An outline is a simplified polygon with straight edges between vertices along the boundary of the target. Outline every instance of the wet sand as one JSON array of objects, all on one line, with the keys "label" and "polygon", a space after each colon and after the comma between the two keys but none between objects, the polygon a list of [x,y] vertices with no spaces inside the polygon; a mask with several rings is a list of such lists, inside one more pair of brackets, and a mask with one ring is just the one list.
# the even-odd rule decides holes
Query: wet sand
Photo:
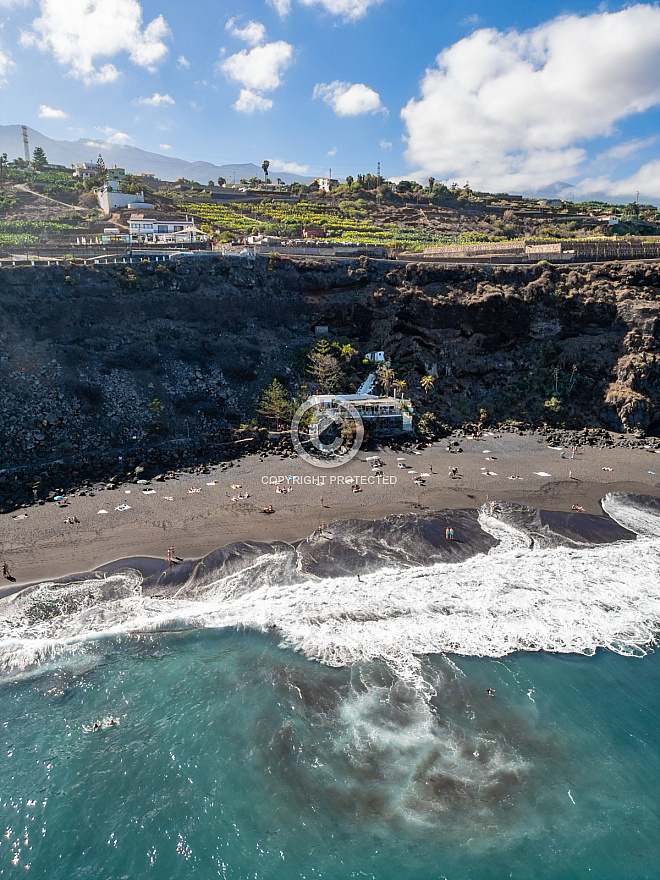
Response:
[{"label": "wet sand", "polygon": [[[169,546],[182,559],[198,558],[219,547],[241,540],[298,542],[321,525],[348,519],[378,520],[391,514],[449,509],[476,509],[487,501],[499,500],[525,503],[548,511],[571,511],[573,504],[581,505],[587,514],[602,515],[600,500],[608,492],[623,491],[660,497],[660,456],[645,449],[580,449],[573,461],[567,448],[564,459],[537,437],[505,434],[461,441],[463,453],[447,453],[445,440],[414,454],[383,448],[377,451],[385,463],[380,483],[366,457],[376,453],[361,451],[350,463],[331,469],[319,469],[297,458],[252,455],[232,464],[213,467],[208,474],[192,475],[184,473],[162,482],[120,484],[116,489],[66,497],[66,508],[51,502],[0,515],[0,561],[7,562],[15,582],[0,578],[0,596],[26,584],[90,570],[126,557],[166,558]],[[268,480],[281,476],[294,491],[279,495]],[[362,479],[362,491],[356,494],[344,481],[350,476]],[[409,470],[428,474],[424,487],[415,485]],[[457,479],[448,478],[449,467],[458,467]],[[249,498],[232,502],[232,497],[247,491]],[[275,507],[272,515],[261,512],[267,505]],[[66,524],[65,519],[76,516],[80,523]],[[398,457],[403,457],[406,468],[398,468]],[[122,503],[130,506],[130,510],[116,511]]]}]

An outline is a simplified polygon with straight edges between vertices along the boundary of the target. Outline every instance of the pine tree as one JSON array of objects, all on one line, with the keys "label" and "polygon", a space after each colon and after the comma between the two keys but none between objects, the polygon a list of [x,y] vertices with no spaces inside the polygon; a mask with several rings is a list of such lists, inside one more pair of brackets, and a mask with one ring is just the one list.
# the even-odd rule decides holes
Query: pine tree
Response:
[{"label": "pine tree", "polygon": [[38,170],[43,170],[44,166],[49,163],[45,152],[42,147],[36,146],[33,151],[33,163],[34,167]]},{"label": "pine tree", "polygon": [[293,402],[286,388],[275,378],[274,378],[268,386],[262,389],[260,402],[256,408],[256,413],[266,420],[270,420],[275,422],[277,431],[279,430],[281,422],[288,420],[293,416],[294,408]]},{"label": "pine tree", "polygon": [[320,391],[325,394],[335,390],[338,386],[342,377],[342,371],[338,359],[333,355],[331,346],[325,339],[321,339],[314,346],[308,356],[311,364],[309,371],[316,381]]}]

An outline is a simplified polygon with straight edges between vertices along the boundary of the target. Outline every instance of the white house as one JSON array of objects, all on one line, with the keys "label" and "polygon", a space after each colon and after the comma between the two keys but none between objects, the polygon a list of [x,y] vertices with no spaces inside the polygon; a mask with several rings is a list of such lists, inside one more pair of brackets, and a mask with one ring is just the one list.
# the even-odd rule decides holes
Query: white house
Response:
[{"label": "white house", "polygon": [[377,363],[385,363],[385,351],[375,351],[373,352],[368,352],[366,355],[366,359],[372,362]]},{"label": "white house", "polygon": [[145,202],[143,192],[137,193],[120,193],[118,190],[118,184],[116,180],[109,180],[104,186],[95,190],[98,203],[102,210],[106,213],[110,213],[114,210],[120,210],[124,208],[137,207],[141,209],[154,207],[152,205]]},{"label": "white house", "polygon": [[84,162],[80,163],[73,163],[73,177],[77,177],[84,180],[97,174],[98,168],[96,163],[88,162]]},{"label": "white house", "polygon": [[318,178],[314,178],[315,182],[317,182],[320,190],[324,191],[329,193],[331,190],[339,185],[339,180],[328,177],[320,177]]},{"label": "white house", "polygon": [[400,399],[392,397],[380,397],[373,395],[372,394],[321,394],[312,396],[310,400],[320,411],[335,412],[342,410],[341,402],[345,401],[351,404],[357,411],[363,420],[382,420],[386,422],[402,419],[402,426],[405,431],[412,432],[413,428],[412,423],[413,409],[411,401],[404,398]]},{"label": "white house", "polygon": [[138,214],[133,214],[128,221],[132,244],[174,244],[189,243],[207,240],[208,236],[195,227],[194,220],[186,218],[178,219],[167,218],[159,219]]}]

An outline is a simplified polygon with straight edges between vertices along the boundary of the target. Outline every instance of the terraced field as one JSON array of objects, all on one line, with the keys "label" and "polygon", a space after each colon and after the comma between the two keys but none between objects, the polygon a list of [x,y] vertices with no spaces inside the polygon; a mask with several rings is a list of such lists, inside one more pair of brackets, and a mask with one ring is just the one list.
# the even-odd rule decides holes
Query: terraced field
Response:
[{"label": "terraced field", "polygon": [[360,212],[344,210],[340,207],[305,201],[293,203],[276,200],[265,200],[258,204],[233,203],[228,205],[219,205],[212,202],[182,198],[176,203],[179,209],[195,216],[201,224],[209,225],[216,233],[228,232],[238,238],[255,232],[264,232],[289,238],[300,238],[303,228],[314,227],[320,231],[319,238],[330,243],[376,245],[414,250],[445,244],[459,244],[472,242],[477,238],[469,234],[453,236],[438,235],[426,229],[399,225],[391,223],[379,224],[369,217],[349,216]]}]

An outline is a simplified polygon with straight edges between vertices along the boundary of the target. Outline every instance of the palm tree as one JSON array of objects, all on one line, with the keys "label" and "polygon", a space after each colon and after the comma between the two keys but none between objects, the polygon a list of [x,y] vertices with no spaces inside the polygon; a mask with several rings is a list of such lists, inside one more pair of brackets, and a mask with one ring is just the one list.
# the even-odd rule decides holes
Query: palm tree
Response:
[{"label": "palm tree", "polygon": [[428,179],[428,187],[429,191],[432,191],[434,187],[435,182],[435,178],[431,175]]},{"label": "palm tree", "polygon": [[268,175],[268,171],[270,164],[269,160],[268,159],[264,159],[261,166],[264,173],[264,177],[265,181]]},{"label": "palm tree", "polygon": [[399,390],[401,399],[403,396],[403,392],[406,387],[406,383],[405,380],[398,379],[393,381],[394,391],[394,397],[396,397],[396,390]]},{"label": "palm tree", "polygon": [[428,375],[420,378],[420,385],[427,397],[429,393],[433,388],[435,384],[436,377],[432,375]]},{"label": "palm tree", "polygon": [[378,368],[376,372],[378,383],[384,388],[387,395],[389,395],[389,391],[391,384],[395,377],[394,371],[382,363]]}]

